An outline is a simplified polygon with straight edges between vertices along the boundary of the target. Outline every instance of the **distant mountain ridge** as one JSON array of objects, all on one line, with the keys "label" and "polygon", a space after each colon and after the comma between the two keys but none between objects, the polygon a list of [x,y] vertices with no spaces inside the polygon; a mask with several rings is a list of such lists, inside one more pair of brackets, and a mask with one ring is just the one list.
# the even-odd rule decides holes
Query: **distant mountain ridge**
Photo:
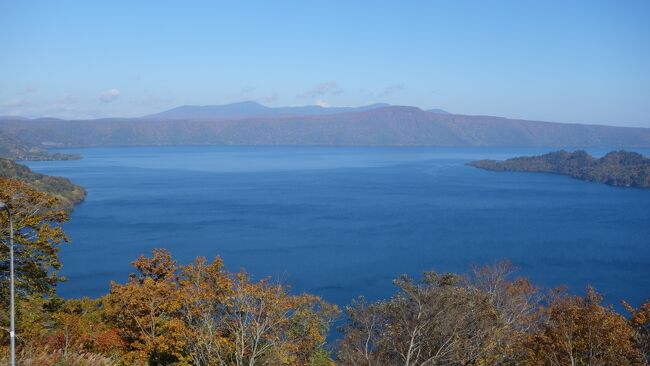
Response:
[{"label": "distant mountain ridge", "polygon": [[450,113],[444,110],[437,108],[433,108],[435,109],[430,109],[426,110],[427,112],[443,114],[450,114]]},{"label": "distant mountain ridge", "polygon": [[[569,124],[511,119],[501,117],[460,115],[435,111],[425,111],[416,107],[375,105],[357,108],[332,109],[312,106],[302,107],[288,107],[292,114],[281,108],[271,108],[274,112],[252,117],[243,117],[246,113],[255,114],[270,108],[255,104],[246,103],[206,108],[212,117],[208,117],[201,106],[197,117],[171,118],[168,112],[167,117],[125,118],[109,118],[98,120],[23,120],[0,120],[0,132],[37,146],[78,147],[103,146],[213,145],[311,145],[334,146],[402,146],[487,147],[592,147],[629,148],[650,147],[650,128],[617,127],[597,125]],[[197,111],[195,107],[181,107],[180,112]]]},{"label": "distant mountain ridge", "polygon": [[268,107],[253,101],[242,102],[223,105],[207,105],[203,106],[189,105],[177,107],[169,110],[142,117],[148,119],[214,119],[237,119],[259,117],[269,117],[307,115],[325,115],[349,112],[359,112],[389,106],[387,103],[379,103],[358,107],[326,107],[315,105],[288,107]]}]

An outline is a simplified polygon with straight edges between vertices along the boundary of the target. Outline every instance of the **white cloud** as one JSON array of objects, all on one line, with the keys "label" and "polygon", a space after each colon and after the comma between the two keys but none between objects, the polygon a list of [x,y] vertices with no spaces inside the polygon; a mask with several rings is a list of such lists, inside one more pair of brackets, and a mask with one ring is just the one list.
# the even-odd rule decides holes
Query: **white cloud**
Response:
[{"label": "white cloud", "polygon": [[112,89],[107,90],[100,94],[99,98],[101,102],[108,103],[115,101],[121,94],[121,92],[117,89],[114,88]]}]

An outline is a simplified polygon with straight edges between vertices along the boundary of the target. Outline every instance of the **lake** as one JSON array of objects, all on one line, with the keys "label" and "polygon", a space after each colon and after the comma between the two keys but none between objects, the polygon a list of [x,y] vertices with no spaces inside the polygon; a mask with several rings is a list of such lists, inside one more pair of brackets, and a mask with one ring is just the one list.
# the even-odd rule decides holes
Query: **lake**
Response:
[{"label": "lake", "polygon": [[[71,149],[61,151],[83,154],[83,161],[27,162],[32,169],[45,174],[65,176],[88,190],[87,200],[76,208],[65,228],[72,242],[62,248],[63,275],[69,279],[58,288],[63,297],[98,296],[107,293],[110,280],[124,282],[131,271],[130,262],[154,248],[165,247],[183,264],[198,256],[221,256],[232,272],[244,267],[256,278],[272,276],[290,284],[295,292],[308,291],[343,306],[359,295],[372,299],[389,297],[395,290],[391,280],[404,273],[417,276],[426,270],[467,272],[472,264],[484,264],[508,257],[519,269],[519,273],[546,287],[566,284],[574,292],[583,294],[585,286],[592,283],[614,305],[622,298],[636,305],[650,295],[650,190],[611,187],[550,174],[489,172],[464,165],[468,161],[487,158],[504,159],[515,156],[547,152],[554,149],[525,149],[290,147],[142,147]],[[592,154],[603,155],[607,150],[589,149]],[[650,150],[637,150],[649,157]]]}]

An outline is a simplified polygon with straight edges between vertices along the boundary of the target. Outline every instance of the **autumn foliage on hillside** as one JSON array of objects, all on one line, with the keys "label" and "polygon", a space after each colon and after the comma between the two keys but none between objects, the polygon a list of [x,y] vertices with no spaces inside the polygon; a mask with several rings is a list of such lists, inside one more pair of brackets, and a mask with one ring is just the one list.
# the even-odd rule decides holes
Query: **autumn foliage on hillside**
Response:
[{"label": "autumn foliage on hillside", "polygon": [[[0,180],[0,199],[9,204],[16,223],[18,360],[18,365],[250,365],[393,365],[416,366],[439,365],[584,365],[648,365],[650,353],[650,300],[637,309],[624,302],[626,316],[603,304],[601,296],[589,287],[585,296],[572,295],[563,290],[542,291],[526,279],[514,277],[514,269],[508,261],[474,268],[467,275],[427,272],[419,280],[404,276],[395,280],[397,292],[389,299],[373,302],[360,298],[352,302],[341,317],[338,308],[311,294],[293,294],[288,287],[269,278],[254,280],[244,271],[234,273],[227,271],[221,259],[196,258],[192,263],[181,265],[165,249],[156,249],[148,256],[141,256],[133,262],[134,271],[124,283],[113,282],[109,293],[97,299],[62,299],[56,296],[56,284],[60,281],[58,247],[68,240],[60,227],[67,219],[67,212],[58,210],[56,200],[16,180]],[[0,266],[2,270],[0,321],[3,331],[0,336],[0,364],[8,364],[8,267],[8,249],[4,244],[0,250]],[[326,344],[330,324],[336,319],[339,323],[339,340]],[[7,241],[7,215],[2,213],[0,219],[2,243]]]}]

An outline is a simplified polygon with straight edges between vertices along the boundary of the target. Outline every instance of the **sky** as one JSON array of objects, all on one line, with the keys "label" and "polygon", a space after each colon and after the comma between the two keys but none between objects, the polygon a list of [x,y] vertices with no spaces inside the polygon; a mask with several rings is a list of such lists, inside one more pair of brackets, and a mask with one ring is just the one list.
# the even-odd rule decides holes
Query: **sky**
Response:
[{"label": "sky", "polygon": [[181,105],[209,105],[251,100],[270,106],[319,104],[325,106],[354,106],[381,102],[447,110],[451,113],[489,115],[548,121],[650,127],[650,1],[619,0],[551,1],[281,1],[58,1],[0,0],[0,115],[71,118],[128,117],[146,115]]}]

